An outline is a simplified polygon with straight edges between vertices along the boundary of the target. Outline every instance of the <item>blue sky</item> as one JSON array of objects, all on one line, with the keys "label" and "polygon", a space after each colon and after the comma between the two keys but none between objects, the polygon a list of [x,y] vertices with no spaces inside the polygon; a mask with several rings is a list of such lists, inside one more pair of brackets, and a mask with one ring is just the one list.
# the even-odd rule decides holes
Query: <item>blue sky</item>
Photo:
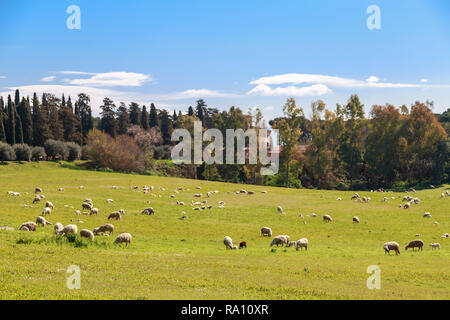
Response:
[{"label": "blue sky", "polygon": [[[323,99],[332,110],[336,103],[345,103],[352,93],[358,93],[368,112],[373,104],[409,105],[418,99],[435,101],[435,112],[441,112],[450,107],[450,2],[446,0],[352,0],[236,1],[194,0],[190,1],[106,0],[0,0],[0,94],[4,95],[17,87],[25,94],[45,91],[59,95],[62,91],[73,97],[77,92],[86,92],[92,96],[93,106],[97,107],[104,96],[110,96],[116,103],[134,101],[146,104],[153,102],[159,107],[184,110],[200,98],[204,98],[209,106],[224,109],[233,105],[245,110],[252,107],[261,107],[267,120],[279,115],[286,98],[293,96],[309,115],[311,101]],[[67,9],[72,4],[81,8],[81,30],[70,30],[66,27]],[[381,30],[369,30],[365,24],[369,16],[366,11],[370,5],[378,5],[381,11]]]}]

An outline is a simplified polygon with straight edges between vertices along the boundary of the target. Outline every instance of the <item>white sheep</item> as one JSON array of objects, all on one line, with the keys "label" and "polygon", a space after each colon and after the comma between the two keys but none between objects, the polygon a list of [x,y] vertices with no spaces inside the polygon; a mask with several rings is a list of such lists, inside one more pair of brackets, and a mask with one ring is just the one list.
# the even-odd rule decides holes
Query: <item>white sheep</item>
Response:
[{"label": "white sheep", "polygon": [[431,246],[432,250],[436,249],[440,250],[440,244],[438,243],[432,243],[431,245],[430,243],[430,248]]},{"label": "white sheep", "polygon": [[99,209],[97,208],[92,208],[90,212],[90,215],[98,215]]},{"label": "white sheep", "polygon": [[426,218],[432,218],[432,216],[430,212],[426,212],[426,214],[425,212],[423,217]]},{"label": "white sheep", "polygon": [[27,223],[23,223],[19,229],[21,231],[36,231],[37,227],[37,224],[33,222],[25,222]]},{"label": "white sheep", "polygon": [[385,251],[385,255],[387,252],[390,256],[390,251],[395,251],[397,256],[398,254],[399,256],[400,252],[399,247],[400,249],[400,247],[398,243],[396,242],[388,242],[384,244],[383,247]]},{"label": "white sheep", "polygon": [[120,221],[122,218],[120,212],[113,212],[108,216],[108,220],[113,219]]},{"label": "white sheep", "polygon": [[114,244],[120,244],[125,243],[126,246],[130,245],[132,241],[132,235],[128,233],[122,233],[115,239]]},{"label": "white sheep", "polygon": [[38,187],[35,188],[35,193],[42,193],[43,192],[42,188]]},{"label": "white sheep", "polygon": [[333,220],[330,215],[324,215],[323,217],[323,221],[328,222],[332,222]]},{"label": "white sheep", "polygon": [[36,223],[38,225],[40,225],[44,227],[48,225],[52,225],[52,223],[48,222],[44,217],[40,216],[38,218],[37,216]]},{"label": "white sheep", "polygon": [[45,207],[50,208],[53,210],[54,208],[54,206],[52,202],[48,201],[47,200]]},{"label": "white sheep", "polygon": [[358,217],[356,216],[353,217],[353,222],[358,223],[360,223],[360,221]]},{"label": "white sheep", "polygon": [[42,216],[49,215],[51,215],[52,209],[48,207],[45,207],[42,212]]},{"label": "white sheep", "polygon": [[77,235],[78,231],[78,227],[77,226],[73,224],[68,224],[70,225],[65,226],[61,232],[60,234],[63,236],[67,236],[67,234]]},{"label": "white sheep", "polygon": [[149,207],[145,209],[141,212],[141,214],[150,215],[155,215],[155,212],[153,208],[151,207]]},{"label": "white sheep", "polygon": [[56,235],[60,235],[62,231],[64,228],[64,226],[60,223],[59,222],[55,224],[54,227],[54,231]]},{"label": "white sheep", "polygon": [[100,233],[104,233],[107,232],[111,235],[114,231],[114,225],[110,224],[106,224],[94,229],[93,232],[96,235]]},{"label": "white sheep", "polygon": [[276,245],[277,247],[281,245],[281,246],[288,245],[289,241],[290,242],[288,238],[287,239],[285,235],[279,235],[281,236],[276,236],[272,241],[270,245],[270,247]]},{"label": "white sheep", "polygon": [[112,199],[107,199],[106,202],[109,203],[114,203],[114,200]]},{"label": "white sheep", "polygon": [[90,240],[90,241],[94,241],[94,235],[92,231],[85,229],[84,229],[80,231],[80,237],[82,238],[86,238]]},{"label": "white sheep", "polygon": [[308,239],[304,238],[301,239],[296,242],[296,249],[298,252],[300,248],[302,251],[304,247],[307,252],[308,248]]},{"label": "white sheep", "polygon": [[233,248],[233,242],[231,238],[232,237],[226,236],[225,236],[224,240],[224,244],[226,247],[226,249],[228,249],[232,250]]},{"label": "white sheep", "polygon": [[283,208],[280,206],[278,206],[277,209],[279,213],[284,214]]}]

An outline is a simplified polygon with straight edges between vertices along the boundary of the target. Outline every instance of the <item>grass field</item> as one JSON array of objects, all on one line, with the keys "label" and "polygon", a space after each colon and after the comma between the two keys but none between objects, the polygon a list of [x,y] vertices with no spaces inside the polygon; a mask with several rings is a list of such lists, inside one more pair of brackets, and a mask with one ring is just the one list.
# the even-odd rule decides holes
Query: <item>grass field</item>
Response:
[{"label": "grass field", "polygon": [[[373,200],[367,204],[350,201],[352,192],[283,189],[168,178],[85,171],[62,167],[55,163],[11,164],[0,166],[0,226],[14,227],[16,231],[0,231],[0,299],[287,299],[450,299],[450,239],[440,239],[441,235],[450,231],[450,196],[440,200],[440,194],[449,187],[418,192],[414,195],[422,201],[408,210],[398,208],[404,194],[359,192],[361,196],[370,196]],[[122,221],[114,222],[116,234],[129,231],[133,236],[133,244],[128,248],[113,245],[114,237],[97,237],[91,245],[86,241],[74,243],[58,240],[53,234],[53,227],[39,228],[37,232],[20,232],[16,229],[24,222],[33,221],[40,215],[45,202],[32,205],[36,186],[43,188],[46,199],[53,202],[55,208],[48,220],[53,223],[60,222],[67,226],[72,218],[80,229],[92,229],[106,223],[110,212],[123,208],[127,211]],[[287,234],[293,239],[309,238],[309,251],[298,252],[293,248],[269,248],[271,240],[260,236],[262,226],[272,227],[274,235]],[[195,193],[205,193],[211,190],[221,191],[207,200],[215,209],[195,212],[189,205]],[[81,290],[70,290],[66,288],[67,269],[71,264],[81,267]],[[381,267],[381,290],[369,290],[365,282],[370,275],[365,272],[370,264]],[[91,198],[100,210],[99,216],[75,216],[84,198]],[[232,236],[234,242],[247,241],[248,250],[226,251],[223,242],[224,235]],[[404,251],[404,246],[419,233],[426,244],[423,252]],[[401,256],[384,255],[383,243],[396,240],[401,246]],[[154,196],[129,188],[135,186],[155,186]],[[256,195],[238,195],[233,192],[242,188],[257,191]],[[156,216],[144,216],[139,213],[148,206],[155,208]],[[330,214],[335,221],[328,224],[322,221],[322,214]],[[432,251],[428,244],[439,241],[442,249]],[[173,190],[181,186],[186,189],[171,200]],[[11,197],[6,194],[8,190],[22,193],[20,197]],[[287,214],[283,217],[275,210],[280,204]],[[217,201],[226,201],[226,209],[218,209]],[[351,218],[358,215],[362,223],[353,225]],[[433,219],[423,219],[423,213],[432,212]],[[176,200],[185,201],[186,207],[177,206]],[[182,211],[186,212],[188,220],[181,220]],[[385,196],[390,198],[386,204],[380,200]],[[158,185],[167,188],[165,192],[158,190]],[[115,200],[113,204],[105,203],[108,198]],[[310,213],[317,213],[317,218],[309,217]],[[114,191],[113,184],[122,188]],[[306,223],[298,216],[304,214]],[[61,186],[65,191],[57,192]]]}]

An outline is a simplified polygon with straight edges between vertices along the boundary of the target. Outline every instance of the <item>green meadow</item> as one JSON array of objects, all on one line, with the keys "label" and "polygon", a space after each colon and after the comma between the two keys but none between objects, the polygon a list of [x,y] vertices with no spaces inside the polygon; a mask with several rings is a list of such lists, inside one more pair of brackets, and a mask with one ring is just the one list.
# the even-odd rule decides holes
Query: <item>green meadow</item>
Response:
[{"label": "green meadow", "polygon": [[[405,193],[381,193],[359,192],[360,196],[371,196],[371,203],[359,203],[351,200],[352,192],[312,190],[300,190],[220,183],[172,178],[79,170],[73,164],[43,163],[11,163],[0,166],[0,227],[13,227],[14,231],[0,230],[0,299],[261,299],[265,300],[306,299],[450,299],[450,240],[440,237],[450,231],[450,197],[439,198],[450,186],[416,192],[413,196],[420,198],[421,203],[408,210],[398,208]],[[53,223],[76,224],[79,229],[92,229],[108,222],[107,217],[113,211],[124,209],[126,213],[121,221],[109,221],[116,227],[112,237],[97,236],[93,242],[78,239],[71,241],[54,235],[53,226],[41,227],[35,232],[17,231],[22,223],[37,220],[47,199],[56,206],[47,220]],[[309,251],[297,251],[293,248],[269,248],[271,239],[262,237],[259,230],[265,226],[272,228],[274,235],[289,235],[292,239],[309,238]],[[81,268],[81,290],[69,290],[66,285],[67,269],[71,264]],[[380,266],[381,274],[381,290],[369,290],[366,283],[369,276],[366,269],[372,265]],[[98,216],[77,216],[75,212],[86,198],[91,198],[100,212]],[[423,252],[404,251],[405,245],[417,235],[426,243]],[[383,243],[396,240],[401,246],[401,255],[384,255]],[[224,236],[230,236],[236,245],[245,240],[249,248],[242,250],[226,250],[223,241]],[[113,244],[116,235],[125,232],[132,234],[134,242],[128,247]],[[192,210],[191,201],[207,201],[214,209],[199,211]],[[41,187],[46,198],[39,203],[32,204],[35,187]],[[140,211],[150,206],[156,210],[156,216],[142,215]],[[144,185],[156,187],[149,195],[141,192]],[[255,195],[235,194],[239,189],[255,191]],[[332,215],[333,223],[326,223],[321,219],[324,214]],[[441,250],[431,250],[429,243],[441,243]],[[20,197],[11,197],[6,191],[20,192]],[[277,206],[283,206],[285,216],[277,213]],[[206,193],[213,190],[220,191],[207,199]],[[433,214],[431,219],[422,218],[425,211]],[[361,224],[352,223],[352,216],[358,216]],[[225,209],[218,208],[218,201],[225,201]],[[195,193],[203,193],[203,199],[193,198]],[[176,200],[185,202],[185,206],[177,205]],[[184,187],[184,191],[173,193],[179,187]],[[390,199],[382,203],[384,195]],[[109,197],[115,203],[106,203]]]}]

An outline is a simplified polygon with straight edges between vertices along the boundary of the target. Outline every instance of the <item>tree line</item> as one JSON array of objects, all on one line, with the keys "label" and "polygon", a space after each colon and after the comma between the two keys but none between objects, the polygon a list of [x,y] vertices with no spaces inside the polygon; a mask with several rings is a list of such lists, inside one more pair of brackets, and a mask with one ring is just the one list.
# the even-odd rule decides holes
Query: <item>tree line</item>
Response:
[{"label": "tree line", "polygon": [[[211,180],[293,187],[305,187],[351,189],[374,187],[386,187],[424,183],[441,183],[450,180],[449,148],[450,109],[440,115],[433,114],[433,104],[429,102],[415,102],[412,106],[374,105],[367,116],[357,95],[352,95],[345,105],[338,105],[332,111],[320,100],[312,103],[312,113],[310,117],[305,116],[303,108],[297,106],[295,99],[289,98],[283,108],[283,116],[269,121],[271,127],[279,130],[281,147],[280,160],[280,171],[277,175],[265,177],[259,175],[260,165],[198,165],[190,167],[190,177]],[[176,111],[171,114],[166,109],[158,109],[152,102],[149,107],[132,102],[127,105],[121,101],[118,105],[108,97],[103,100],[99,117],[93,117],[90,97],[82,92],[75,100],[46,93],[39,100],[35,93],[32,99],[19,96],[20,92],[16,90],[14,99],[9,95],[5,101],[0,96],[0,141],[13,145],[23,144],[42,148],[48,140],[75,143],[81,146],[91,143],[90,153],[98,162],[102,155],[98,150],[108,150],[100,144],[93,148],[94,141],[109,145],[108,159],[120,153],[122,158],[109,164],[125,171],[124,163],[134,164],[132,170],[142,171],[148,169],[148,159],[169,159],[172,145],[171,136],[173,129],[184,128],[193,132],[194,121],[201,121],[205,129],[218,128],[225,136],[228,129],[266,128],[266,124],[259,109],[251,109],[246,113],[235,107],[222,111],[207,106],[205,100],[198,100],[195,107],[190,106],[186,112]],[[143,151],[139,156],[126,160],[126,150]]]}]

